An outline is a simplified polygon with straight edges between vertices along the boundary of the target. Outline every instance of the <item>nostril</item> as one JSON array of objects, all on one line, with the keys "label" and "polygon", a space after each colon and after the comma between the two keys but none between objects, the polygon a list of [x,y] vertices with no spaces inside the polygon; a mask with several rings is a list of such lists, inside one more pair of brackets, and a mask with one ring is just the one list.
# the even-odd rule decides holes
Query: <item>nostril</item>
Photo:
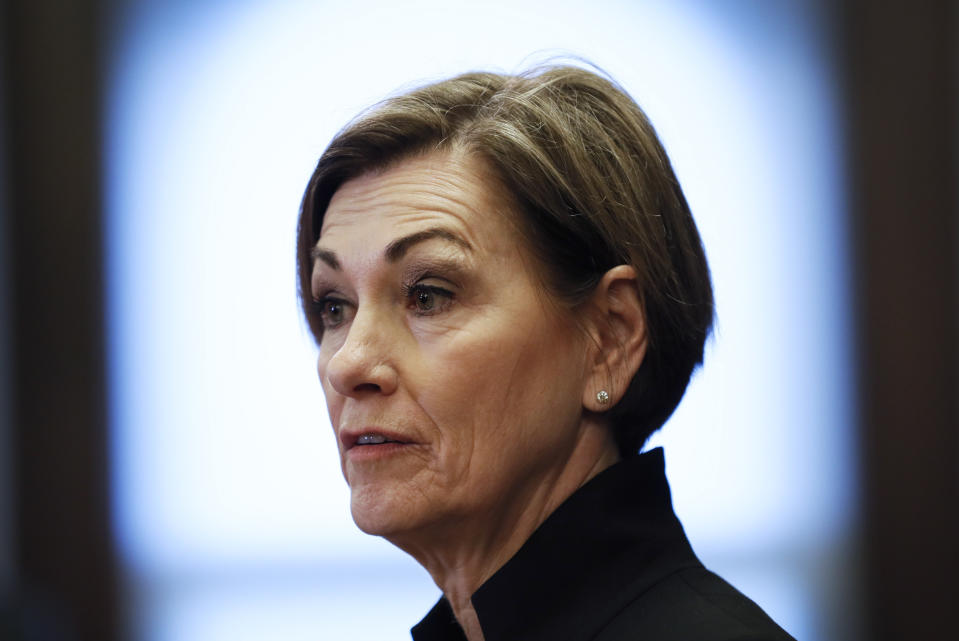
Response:
[{"label": "nostril", "polygon": [[396,372],[390,360],[389,343],[381,339],[370,321],[363,321],[363,316],[358,314],[354,319],[348,335],[345,340],[331,356],[327,363],[326,374],[333,389],[342,396],[391,394],[396,388]]}]

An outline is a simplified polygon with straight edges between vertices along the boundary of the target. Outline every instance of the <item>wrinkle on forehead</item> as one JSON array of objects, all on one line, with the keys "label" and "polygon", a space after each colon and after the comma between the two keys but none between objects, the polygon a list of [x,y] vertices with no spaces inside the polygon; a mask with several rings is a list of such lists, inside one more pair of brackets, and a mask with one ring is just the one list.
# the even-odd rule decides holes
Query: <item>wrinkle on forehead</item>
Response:
[{"label": "wrinkle on forehead", "polygon": [[460,157],[444,152],[404,161],[384,171],[365,174],[346,182],[334,193],[324,217],[318,245],[326,238],[336,235],[335,229],[357,225],[358,218],[374,214],[381,221],[393,220],[399,226],[418,226],[425,223],[452,224],[468,243],[476,245],[486,226],[481,223],[503,216],[503,204],[493,191],[497,186],[477,164],[477,158]]}]

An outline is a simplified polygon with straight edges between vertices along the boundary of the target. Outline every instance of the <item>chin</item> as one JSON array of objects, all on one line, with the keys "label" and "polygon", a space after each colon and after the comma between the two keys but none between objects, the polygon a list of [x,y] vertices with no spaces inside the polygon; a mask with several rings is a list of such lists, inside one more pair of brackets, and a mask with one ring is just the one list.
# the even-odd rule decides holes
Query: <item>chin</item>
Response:
[{"label": "chin", "polygon": [[360,530],[368,534],[386,537],[395,536],[416,527],[416,510],[412,508],[409,501],[403,501],[393,493],[375,488],[365,487],[353,489],[351,495],[351,512],[354,522]]}]

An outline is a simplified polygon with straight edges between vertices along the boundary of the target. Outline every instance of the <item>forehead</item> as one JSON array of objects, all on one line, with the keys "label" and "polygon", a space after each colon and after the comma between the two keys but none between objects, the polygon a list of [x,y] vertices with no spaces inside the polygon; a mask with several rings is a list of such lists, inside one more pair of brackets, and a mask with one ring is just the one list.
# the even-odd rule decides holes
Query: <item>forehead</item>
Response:
[{"label": "forehead", "polygon": [[486,246],[490,240],[507,235],[511,241],[515,235],[506,221],[509,213],[496,181],[480,160],[463,154],[443,152],[419,156],[399,162],[383,171],[366,174],[345,182],[335,193],[324,215],[318,246],[327,247],[359,238],[369,242],[380,237],[400,235],[440,225],[463,238],[471,246]]}]

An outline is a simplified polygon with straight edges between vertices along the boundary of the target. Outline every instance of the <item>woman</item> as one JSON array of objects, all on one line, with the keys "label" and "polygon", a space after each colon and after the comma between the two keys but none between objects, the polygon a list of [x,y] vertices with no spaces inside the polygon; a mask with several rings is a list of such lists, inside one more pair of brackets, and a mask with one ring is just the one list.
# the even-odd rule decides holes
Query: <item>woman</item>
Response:
[{"label": "woman", "polygon": [[384,537],[418,559],[445,595],[413,632],[414,640],[651,639],[789,639],[757,606],[698,563],[671,508],[661,449],[638,455],[641,445],[673,413],[701,356],[714,313],[710,277],[700,238],[668,159],[643,111],[620,88],[590,71],[556,66],[516,76],[470,73],[387,100],[345,127],[324,152],[306,191],[299,223],[298,262],[303,309],[319,346],[318,368],[351,497],[352,518],[363,531]]}]

